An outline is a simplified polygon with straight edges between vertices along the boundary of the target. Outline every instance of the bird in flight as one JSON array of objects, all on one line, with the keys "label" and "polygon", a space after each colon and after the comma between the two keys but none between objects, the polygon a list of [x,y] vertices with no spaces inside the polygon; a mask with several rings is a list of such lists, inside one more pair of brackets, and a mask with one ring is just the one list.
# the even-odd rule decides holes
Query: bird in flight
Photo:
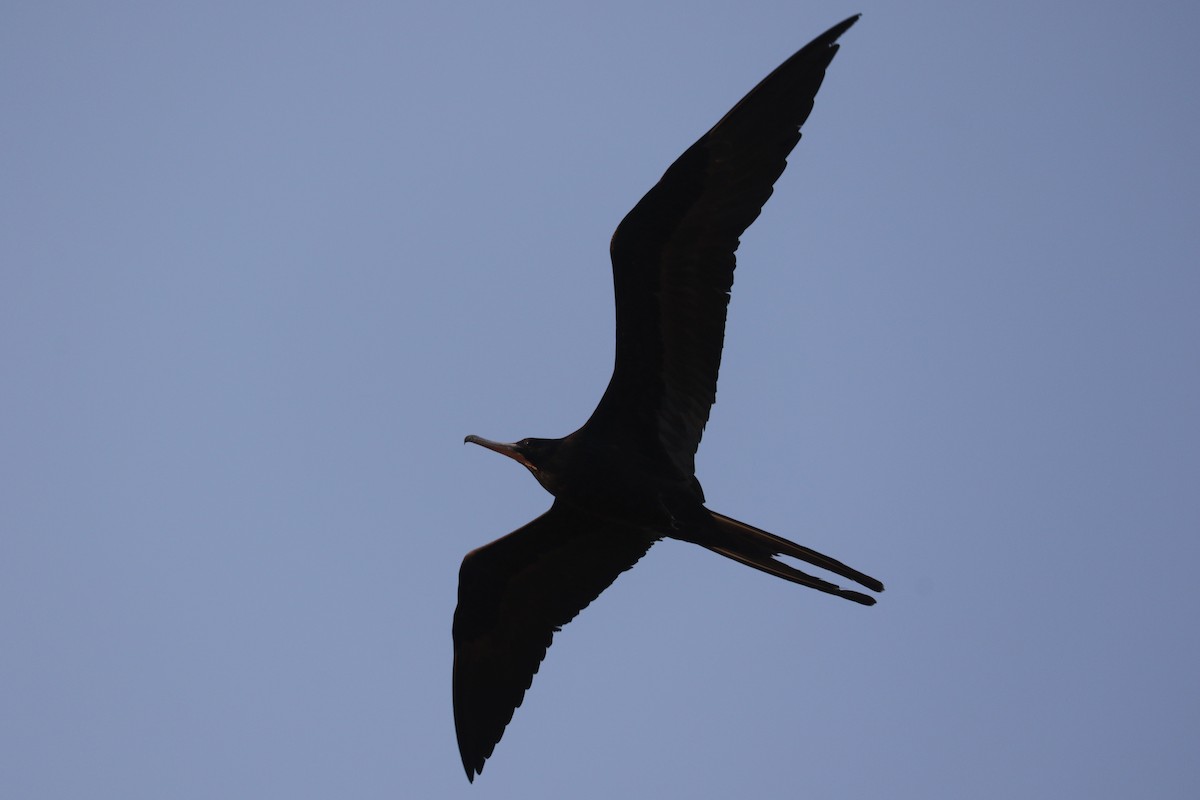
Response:
[{"label": "bird in flight", "polygon": [[610,245],[616,305],[616,348],[614,373],[595,411],[583,426],[563,439],[528,438],[509,445],[469,435],[465,439],[522,463],[555,499],[549,511],[510,534],[469,553],[462,561],[454,622],[453,706],[460,754],[469,781],[479,774],[524,696],[555,634],[663,537],[691,542],[766,573],[864,605],[874,605],[874,598],[801,571],[775,556],[789,556],[881,593],[882,583],[828,556],[707,509],[693,461],[714,400],[739,237],[758,216],[796,143],[842,34],[858,20],[857,15],[831,28],[781,64],[677,160],[618,226]]}]

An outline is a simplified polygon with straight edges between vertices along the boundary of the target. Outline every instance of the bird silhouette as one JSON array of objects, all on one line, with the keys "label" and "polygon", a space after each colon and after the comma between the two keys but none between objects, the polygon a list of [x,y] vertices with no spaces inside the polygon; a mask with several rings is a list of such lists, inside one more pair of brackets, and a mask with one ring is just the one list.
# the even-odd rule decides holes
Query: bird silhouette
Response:
[{"label": "bird silhouette", "polygon": [[464,439],[509,457],[526,467],[555,500],[547,512],[514,532],[469,553],[462,562],[454,623],[453,702],[458,743],[465,772],[473,782],[504,732],[557,632],[664,536],[693,543],[769,574],[868,606],[875,598],[808,574],[774,557],[787,555],[880,593],[882,583],[828,556],[707,509],[693,461],[714,400],[739,237],[758,216],[784,169],[838,46],[835,41],[859,19],[856,15],[831,28],[784,62],[678,158],[618,226],[610,244],[616,307],[616,348],[614,374],[594,413],[580,429],[562,439],[525,439],[509,445],[470,435]]}]

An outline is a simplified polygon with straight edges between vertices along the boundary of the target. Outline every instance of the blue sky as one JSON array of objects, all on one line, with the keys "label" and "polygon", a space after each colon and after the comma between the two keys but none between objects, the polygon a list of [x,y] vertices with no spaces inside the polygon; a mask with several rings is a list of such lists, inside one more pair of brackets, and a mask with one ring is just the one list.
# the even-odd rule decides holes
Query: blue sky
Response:
[{"label": "blue sky", "polygon": [[[393,797],[1194,797],[1200,788],[1200,650],[1194,570],[1200,555],[1200,174],[1195,3],[602,3],[76,4],[10,2],[0,14],[0,365],[0,796],[33,798]],[[830,25],[857,11],[787,172],[740,250],[717,404],[696,463],[711,507],[831,554],[885,581],[889,589],[870,610],[778,581],[692,546],[664,542],[561,634],[484,775],[469,787],[458,763],[450,705],[450,623],[461,556],[539,514],[550,500],[521,468],[460,441],[467,432],[500,439],[567,434],[590,414],[612,368],[612,297],[606,245],[616,223],[678,155],[779,62]]]}]

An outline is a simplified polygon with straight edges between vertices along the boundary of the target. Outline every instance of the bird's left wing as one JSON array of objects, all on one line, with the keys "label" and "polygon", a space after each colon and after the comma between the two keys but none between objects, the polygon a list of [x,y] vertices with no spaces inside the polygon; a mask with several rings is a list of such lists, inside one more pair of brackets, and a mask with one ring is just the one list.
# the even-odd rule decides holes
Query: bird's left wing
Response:
[{"label": "bird's left wing", "polygon": [[656,539],[647,533],[600,519],[556,500],[550,510],[518,530],[466,555],[460,570],[459,595],[453,626],[454,653],[453,700],[457,735],[462,761],[469,780],[480,772],[513,715],[557,632],[646,553]]},{"label": "bird's left wing", "polygon": [[616,348],[614,373],[603,397],[585,428],[597,439],[637,447],[641,453],[668,460],[678,472],[694,473],[694,457],[715,398],[728,304],[740,237],[761,211],[800,136],[826,72],[837,51],[837,38],[857,21],[857,14],[826,31],[771,73],[689,149],[682,154],[618,226],[611,243],[616,312]]}]

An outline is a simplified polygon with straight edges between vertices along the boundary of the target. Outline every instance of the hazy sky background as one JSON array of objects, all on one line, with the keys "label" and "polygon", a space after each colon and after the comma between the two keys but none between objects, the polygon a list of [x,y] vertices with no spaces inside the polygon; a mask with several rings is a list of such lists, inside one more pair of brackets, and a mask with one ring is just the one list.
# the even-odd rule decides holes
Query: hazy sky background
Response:
[{"label": "hazy sky background", "polygon": [[[1200,6],[1194,2],[638,3],[5,3],[0,25],[0,797],[17,798],[1180,797],[1200,796],[1200,160]],[[544,511],[550,500],[524,470],[461,439],[564,435],[586,420],[609,377],[613,308],[607,246],[613,227],[676,157],[778,63],[826,28],[858,10],[789,167],[741,250],[717,403],[697,463],[711,507],[847,560],[889,586],[874,609],[788,585],[687,544],[663,543],[563,632],[480,780],[468,786],[456,751],[450,702],[451,623],[461,556]]]}]

